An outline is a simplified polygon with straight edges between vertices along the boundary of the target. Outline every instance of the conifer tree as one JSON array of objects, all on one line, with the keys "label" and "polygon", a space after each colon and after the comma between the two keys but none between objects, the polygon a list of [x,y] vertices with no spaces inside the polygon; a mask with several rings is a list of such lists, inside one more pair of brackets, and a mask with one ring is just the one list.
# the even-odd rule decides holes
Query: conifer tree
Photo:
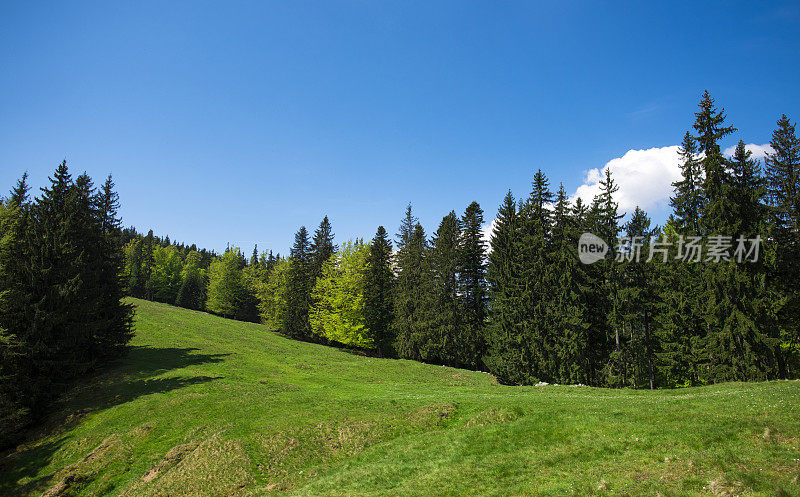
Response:
[{"label": "conifer tree", "polygon": [[[392,324],[396,352],[399,357],[418,360],[422,359],[421,350],[426,332],[425,325],[429,315],[429,288],[430,280],[426,261],[428,249],[428,245],[424,230],[420,224],[416,223],[407,240],[403,240],[402,235],[398,240],[398,245],[403,245],[396,255],[396,269],[397,277],[394,295],[394,318]],[[406,215],[411,215],[408,209]]]},{"label": "conifer tree", "polygon": [[777,315],[781,345],[781,349],[777,355],[781,377],[786,377],[792,372],[800,371],[800,291],[797,284],[800,279],[800,139],[796,136],[795,125],[784,113],[778,121],[770,142],[773,151],[765,157],[768,196],[769,200],[769,219],[774,247],[769,276],[773,290],[780,298],[775,300],[783,303]]},{"label": "conifer tree", "polygon": [[315,253],[312,249],[305,226],[302,226],[296,234],[294,244],[291,249],[289,259],[290,263],[287,275],[286,303],[285,314],[283,318],[281,331],[290,337],[307,339],[311,337],[311,333],[309,321],[309,309],[311,304],[312,274]]},{"label": "conifer tree", "polygon": [[393,299],[394,275],[391,264],[392,250],[392,244],[384,227],[380,225],[370,245],[366,265],[364,287],[364,320],[378,354],[384,357],[393,355],[392,347],[394,339],[391,327],[393,315]]},{"label": "conifer tree", "polygon": [[331,256],[336,251],[336,247],[333,242],[334,238],[331,225],[326,215],[321,222],[319,228],[315,231],[313,239],[310,246],[311,256],[311,264],[309,276],[312,278],[310,284],[313,287],[315,280],[321,274],[322,266]]},{"label": "conifer tree", "polygon": [[486,254],[486,244],[483,238],[483,211],[477,202],[471,202],[466,209],[460,223],[461,231],[459,241],[458,295],[461,303],[461,320],[460,337],[457,341],[458,347],[457,355],[459,364],[465,367],[475,368],[479,366],[486,351],[485,332],[487,313]]},{"label": "conifer tree", "polygon": [[133,305],[121,302],[124,295],[125,283],[122,276],[124,268],[124,258],[122,250],[121,227],[122,223],[119,214],[119,197],[115,190],[111,175],[109,175],[98,193],[96,201],[98,213],[100,217],[100,230],[102,238],[99,266],[100,273],[98,293],[100,301],[98,307],[102,324],[102,331],[97,341],[97,348],[102,359],[107,359],[120,355],[133,335]]},{"label": "conifer tree", "polygon": [[515,199],[509,190],[499,208],[490,241],[491,250],[488,257],[487,273],[488,291],[490,300],[489,313],[490,319],[487,332],[489,349],[485,361],[488,369],[503,384],[523,384],[527,379],[524,373],[527,367],[524,342],[518,323],[521,319],[520,312],[517,302],[522,286],[517,262],[519,247],[517,240],[520,236],[520,220]]},{"label": "conifer tree", "polygon": [[670,200],[670,204],[673,208],[676,222],[681,228],[681,232],[696,234],[700,232],[699,219],[703,204],[702,188],[703,176],[701,162],[698,158],[697,144],[691,133],[687,131],[678,153],[680,157],[682,178],[680,181],[673,183],[674,193]]},{"label": "conifer tree", "polygon": [[549,309],[551,326],[555,333],[555,343],[558,366],[555,377],[560,383],[587,383],[588,379],[586,372],[588,368],[588,325],[586,303],[586,274],[577,257],[576,249],[580,232],[581,216],[585,214],[583,206],[578,197],[575,211],[579,215],[574,215],[570,208],[566,192],[562,183],[557,192],[553,215],[551,264],[552,268],[550,275],[554,278],[550,282],[552,292]]},{"label": "conifer tree", "polygon": [[717,109],[713,98],[705,91],[702,100],[698,105],[699,111],[695,113],[695,120],[693,127],[696,132],[697,152],[704,155],[700,160],[703,169],[704,177],[702,185],[704,199],[701,210],[701,231],[703,235],[716,234],[727,234],[731,224],[731,216],[730,189],[731,179],[727,170],[728,162],[722,154],[720,142],[726,136],[736,131],[736,127],[724,125],[726,116],[723,109]]},{"label": "conifer tree", "polygon": [[422,287],[428,290],[430,309],[424,317],[424,324],[418,332],[419,337],[417,343],[420,348],[419,353],[422,360],[454,366],[464,366],[460,362],[463,358],[459,352],[466,348],[464,343],[459,343],[462,323],[458,297],[459,243],[459,222],[455,212],[451,211],[441,222],[433,237],[426,262],[427,276],[431,279]]},{"label": "conifer tree", "polygon": [[[592,282],[592,289],[588,297],[590,314],[589,319],[590,324],[589,347],[591,351],[589,373],[590,383],[617,387],[623,383],[621,353],[622,346],[620,332],[620,311],[618,294],[619,286],[619,270],[616,260],[616,247],[620,229],[619,220],[624,216],[618,213],[618,205],[613,196],[619,189],[613,179],[610,169],[606,169],[603,177],[599,182],[600,192],[594,199],[587,215],[587,223],[593,233],[607,242],[609,246],[609,253],[607,257],[588,267],[588,275]],[[605,379],[600,376],[601,370],[605,370]]]},{"label": "conifer tree", "polygon": [[620,268],[620,287],[619,291],[620,325],[627,341],[621,359],[628,385],[637,388],[646,382],[650,389],[655,388],[653,332],[656,298],[656,292],[652,275],[654,274],[653,261],[647,261],[651,240],[657,230],[650,228],[651,221],[644,211],[636,207],[630,219],[624,226],[626,237],[624,260]]},{"label": "conifer tree", "polygon": [[257,243],[254,247],[249,263],[250,266],[257,267],[259,264],[258,245],[257,247]]}]

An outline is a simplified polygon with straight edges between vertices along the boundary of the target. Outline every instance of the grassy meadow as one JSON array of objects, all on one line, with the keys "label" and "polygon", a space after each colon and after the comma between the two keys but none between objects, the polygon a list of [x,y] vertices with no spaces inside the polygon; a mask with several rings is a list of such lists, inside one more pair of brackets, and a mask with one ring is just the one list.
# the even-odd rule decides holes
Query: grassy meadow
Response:
[{"label": "grassy meadow", "polygon": [[706,387],[655,391],[612,390],[572,386],[502,387],[488,374],[400,360],[370,358],[351,351],[285,339],[261,325],[239,322],[162,304],[133,299],[137,306],[136,333],[129,355],[106,372],[76,386],[21,447],[0,456],[0,496],[206,496],[497,495],[800,496],[800,382],[734,383]]}]

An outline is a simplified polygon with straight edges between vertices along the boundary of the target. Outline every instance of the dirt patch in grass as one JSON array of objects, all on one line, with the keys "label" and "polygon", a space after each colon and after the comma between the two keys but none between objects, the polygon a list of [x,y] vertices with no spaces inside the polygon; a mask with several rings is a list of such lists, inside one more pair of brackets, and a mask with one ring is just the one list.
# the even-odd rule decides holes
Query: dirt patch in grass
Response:
[{"label": "dirt patch in grass", "polygon": [[236,440],[224,440],[219,433],[208,437],[200,437],[175,446],[166,453],[162,459],[121,495],[128,497],[140,496],[163,497],[178,495],[210,496],[215,495],[224,495],[233,497],[247,495],[246,489],[254,484],[254,480],[250,473],[250,461],[241,443]]},{"label": "dirt patch in grass", "polygon": [[43,493],[41,497],[59,497],[72,494],[92,481],[100,468],[109,462],[108,454],[119,450],[121,446],[120,438],[115,434],[106,438],[80,461],[64,468],[53,477],[54,484]]},{"label": "dirt patch in grass", "polygon": [[519,414],[507,410],[494,408],[480,413],[479,413],[472,418],[466,423],[465,428],[480,427],[495,424],[504,424],[515,420],[519,418]]}]

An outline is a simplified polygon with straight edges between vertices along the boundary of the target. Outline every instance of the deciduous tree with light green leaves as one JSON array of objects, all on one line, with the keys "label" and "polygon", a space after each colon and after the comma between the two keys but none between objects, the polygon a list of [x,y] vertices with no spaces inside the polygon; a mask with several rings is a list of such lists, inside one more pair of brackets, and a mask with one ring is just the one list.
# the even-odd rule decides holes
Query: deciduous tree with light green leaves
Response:
[{"label": "deciduous tree with light green leaves", "polygon": [[287,283],[287,277],[290,264],[289,259],[281,259],[274,263],[272,270],[269,272],[265,282],[261,284],[258,291],[259,305],[259,311],[261,322],[275,329],[281,329],[283,324],[283,316],[285,316],[287,303],[286,295]]},{"label": "deciduous tree with light green leaves", "polygon": [[370,348],[374,346],[374,341],[364,323],[364,290],[366,261],[369,255],[369,246],[360,240],[348,241],[323,264],[321,273],[312,292],[313,304],[309,313],[309,319],[313,333],[332,341],[355,347]]},{"label": "deciduous tree with light green leaves", "polygon": [[163,302],[170,303],[174,303],[182,283],[181,272],[183,268],[183,263],[176,247],[172,245],[166,247],[160,246],[155,246],[153,252],[153,264],[151,276],[151,285],[154,299]]},{"label": "deciduous tree with light green leaves", "polygon": [[255,305],[254,300],[241,268],[241,253],[238,247],[233,247],[226,251],[223,255],[212,262],[209,269],[208,299],[206,305],[207,310],[223,316],[238,319],[247,319],[252,314],[251,306]]}]

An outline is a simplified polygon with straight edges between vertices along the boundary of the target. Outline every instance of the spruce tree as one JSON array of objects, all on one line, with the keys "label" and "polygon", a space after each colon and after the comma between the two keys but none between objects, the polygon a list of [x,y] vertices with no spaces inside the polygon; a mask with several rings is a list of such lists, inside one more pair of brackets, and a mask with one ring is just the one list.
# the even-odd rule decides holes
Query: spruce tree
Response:
[{"label": "spruce tree", "polygon": [[321,274],[322,266],[331,256],[336,251],[336,247],[333,242],[334,238],[331,225],[326,215],[321,222],[319,228],[315,231],[313,239],[310,246],[311,256],[311,265],[309,275],[311,279],[310,285],[313,286],[316,279]]},{"label": "spruce tree", "polygon": [[654,346],[653,333],[656,299],[656,290],[652,276],[655,272],[653,266],[658,260],[647,262],[651,241],[657,230],[650,228],[651,221],[644,211],[636,207],[630,219],[624,226],[627,238],[625,259],[620,268],[619,302],[620,310],[620,325],[627,339],[621,360],[627,381],[627,385],[636,388],[646,383],[651,390],[655,387],[654,366]]},{"label": "spruce tree", "polygon": [[521,235],[521,222],[514,197],[509,190],[498,210],[490,242],[491,250],[488,257],[487,274],[489,301],[489,323],[487,331],[488,351],[485,360],[489,372],[496,376],[499,382],[506,384],[521,384],[525,382],[527,366],[524,341],[518,324],[521,320],[520,310],[517,305],[522,288],[517,261],[519,248],[518,239]]},{"label": "spruce tree", "polygon": [[100,247],[99,276],[99,305],[102,332],[98,338],[98,348],[101,358],[108,359],[120,354],[133,335],[133,305],[122,302],[125,284],[122,276],[124,268],[124,260],[122,251],[121,222],[119,215],[119,197],[115,190],[111,175],[109,175],[99,191],[96,199],[97,211],[100,217],[100,233],[102,240]]},{"label": "spruce tree", "polygon": [[477,202],[473,202],[468,205],[460,221],[461,231],[459,241],[458,293],[461,305],[461,324],[458,353],[458,363],[466,367],[474,368],[479,367],[486,350],[485,328],[487,317],[487,300],[486,263],[487,265],[486,244],[483,238],[482,226],[484,222],[483,211]]},{"label": "spruce tree", "polygon": [[553,197],[549,187],[549,182],[541,170],[534,174],[531,193],[520,209],[520,235],[516,241],[515,261],[520,280],[518,284],[521,290],[518,295],[517,304],[522,313],[521,329],[527,367],[523,372],[526,382],[534,382],[538,380],[553,381],[558,365],[553,331],[548,321],[550,289],[546,282],[552,277],[549,254],[551,250],[550,230],[552,221],[550,207]]},{"label": "spruce tree", "polygon": [[431,280],[422,286],[429,291],[428,299],[431,307],[424,320],[425,324],[419,331],[419,352],[422,360],[454,366],[466,366],[460,362],[467,358],[462,355],[469,345],[461,343],[462,320],[458,298],[459,243],[459,222],[456,213],[452,211],[443,218],[437,230],[434,234],[426,261],[428,270],[426,274]]},{"label": "spruce tree", "polygon": [[393,299],[394,275],[391,264],[392,250],[392,244],[384,227],[380,225],[370,245],[365,272],[364,289],[364,318],[365,326],[369,329],[371,338],[379,355],[385,357],[393,355],[392,347],[394,339],[391,327],[393,315]]},{"label": "spruce tree", "polygon": [[583,267],[578,260],[576,249],[580,232],[580,224],[584,209],[578,197],[575,212],[579,213],[575,216],[570,208],[566,192],[562,183],[557,192],[553,215],[551,266],[550,274],[553,278],[549,283],[552,290],[549,307],[550,319],[553,328],[558,366],[554,376],[556,380],[562,383],[588,383],[588,326],[586,302],[587,278]]},{"label": "spruce tree", "polygon": [[[394,318],[392,324],[393,335],[395,336],[395,349],[398,356],[402,358],[418,360],[422,359],[421,350],[426,332],[425,326],[429,315],[429,288],[430,280],[426,260],[428,252],[428,245],[424,230],[420,224],[416,223],[406,240],[398,239],[398,246],[402,243],[403,247],[398,250],[395,259],[397,277],[394,294]],[[409,209],[406,214],[411,214]]]},{"label": "spruce tree", "polygon": [[699,224],[700,213],[703,207],[702,185],[703,177],[701,163],[698,157],[697,143],[691,133],[687,131],[684,137],[679,153],[681,165],[682,180],[673,183],[674,193],[669,200],[674,212],[675,219],[682,232],[693,234],[699,233],[700,229]]},{"label": "spruce tree", "polygon": [[295,338],[307,339],[311,337],[311,333],[308,314],[311,303],[311,293],[312,271],[315,252],[312,251],[306,227],[302,226],[296,234],[294,244],[291,249],[289,259],[290,263],[287,276],[286,303],[285,313],[282,322],[281,331],[288,336]]},{"label": "spruce tree", "polygon": [[604,176],[600,181],[600,192],[594,199],[587,215],[587,224],[591,231],[609,244],[609,253],[607,257],[589,266],[587,273],[591,281],[592,289],[588,296],[590,329],[589,340],[590,357],[589,379],[592,384],[618,386],[623,383],[622,364],[620,356],[622,346],[620,332],[621,323],[618,293],[619,287],[619,270],[616,260],[616,247],[620,229],[619,220],[624,216],[618,213],[618,204],[613,197],[619,188],[613,180],[610,169],[606,169]]},{"label": "spruce tree", "polygon": [[781,349],[777,356],[781,377],[796,376],[800,366],[800,291],[797,284],[800,279],[800,140],[796,135],[796,126],[784,113],[778,121],[770,142],[773,152],[768,154],[765,159],[769,208],[769,220],[773,242],[772,261],[769,265],[769,279],[777,301],[783,304],[778,311],[779,336],[781,337]]}]

